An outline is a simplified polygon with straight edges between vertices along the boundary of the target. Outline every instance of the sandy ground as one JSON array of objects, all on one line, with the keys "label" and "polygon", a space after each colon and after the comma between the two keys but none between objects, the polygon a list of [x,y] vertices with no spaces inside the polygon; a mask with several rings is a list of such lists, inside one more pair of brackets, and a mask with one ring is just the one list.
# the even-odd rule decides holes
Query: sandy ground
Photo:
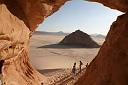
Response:
[{"label": "sandy ground", "polygon": [[[58,43],[60,41],[64,38],[64,36],[50,35],[33,35],[30,42],[31,42],[30,45],[30,58],[31,62],[35,68],[39,70],[39,72],[41,72],[43,74],[47,77],[51,77],[56,76],[57,73],[61,73],[64,74],[66,73],[64,69],[71,69],[73,65],[74,61],[75,62],[77,63],[77,68],[79,65],[79,61],[81,60],[84,64],[83,68],[86,64],[86,63],[90,63],[92,60],[97,54],[99,50],[99,48],[75,48],[64,46],[52,45]],[[103,43],[104,39],[100,39],[96,38],[98,39],[93,39],[95,40],[101,45]],[[69,73],[69,70],[68,71]]]}]

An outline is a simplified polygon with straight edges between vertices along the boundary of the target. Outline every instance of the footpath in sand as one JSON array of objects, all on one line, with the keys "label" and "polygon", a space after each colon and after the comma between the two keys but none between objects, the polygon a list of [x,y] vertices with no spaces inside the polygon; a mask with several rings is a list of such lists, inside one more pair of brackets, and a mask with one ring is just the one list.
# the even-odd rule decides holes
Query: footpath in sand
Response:
[{"label": "footpath in sand", "polygon": [[68,69],[63,72],[59,73],[58,71],[58,77],[57,75],[53,77],[52,75],[52,77],[48,77],[47,79],[48,80],[44,82],[44,85],[74,85],[75,82],[85,73],[86,69],[87,68],[83,68],[81,73],[80,74],[78,69],[77,68],[77,73],[74,80],[74,78],[73,78],[71,73],[71,69]]}]

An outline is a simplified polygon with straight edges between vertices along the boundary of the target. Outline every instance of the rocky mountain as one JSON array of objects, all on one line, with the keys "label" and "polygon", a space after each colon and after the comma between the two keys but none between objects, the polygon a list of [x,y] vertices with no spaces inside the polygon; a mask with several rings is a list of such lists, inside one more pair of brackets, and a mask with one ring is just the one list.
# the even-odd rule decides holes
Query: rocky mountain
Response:
[{"label": "rocky mountain", "polygon": [[89,48],[94,48],[101,47],[93,40],[91,39],[93,38],[89,37],[91,36],[79,30],[76,30],[76,31],[66,36],[65,37],[59,44],[68,45],[81,46]]}]

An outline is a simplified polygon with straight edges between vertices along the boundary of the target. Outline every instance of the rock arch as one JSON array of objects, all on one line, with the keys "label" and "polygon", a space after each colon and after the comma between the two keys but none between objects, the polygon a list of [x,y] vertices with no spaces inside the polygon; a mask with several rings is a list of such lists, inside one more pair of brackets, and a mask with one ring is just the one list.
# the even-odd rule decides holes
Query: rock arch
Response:
[{"label": "rock arch", "polygon": [[[4,60],[4,62],[2,66],[2,82],[6,85],[39,85],[44,81],[45,77],[41,75],[30,65],[28,56],[29,56],[28,52],[28,48],[29,40],[31,36],[31,34],[35,29],[45,18],[53,13],[59,9],[61,5],[62,5],[68,0],[0,0],[0,60]],[[79,80],[76,84],[77,85],[105,85],[103,84],[110,85],[125,85],[128,83],[127,78],[128,80],[128,58],[127,60],[128,54],[127,46],[128,40],[128,28],[127,30],[128,24],[128,13],[127,15],[128,9],[128,1],[126,0],[110,0],[112,1],[104,0],[91,0],[89,1],[94,1],[102,3],[106,6],[111,7],[109,8],[117,9],[123,12],[125,12],[125,14],[119,17],[118,18],[113,24],[104,44],[96,57],[92,62],[88,68],[86,74],[81,78]],[[95,78],[93,77],[98,75],[96,74],[97,72],[100,76]],[[105,67],[107,68],[102,68]],[[107,82],[109,83],[104,83]]]}]

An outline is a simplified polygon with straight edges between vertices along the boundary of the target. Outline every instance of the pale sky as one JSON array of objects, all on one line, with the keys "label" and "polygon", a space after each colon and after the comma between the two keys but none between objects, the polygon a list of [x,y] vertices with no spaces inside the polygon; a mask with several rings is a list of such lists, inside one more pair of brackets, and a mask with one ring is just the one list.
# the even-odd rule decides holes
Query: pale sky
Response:
[{"label": "pale sky", "polygon": [[94,33],[102,34],[106,35],[108,32],[113,21],[114,22],[116,20],[117,16],[121,15],[122,13],[116,10],[113,10],[109,8],[104,6],[101,4],[94,2],[89,2],[81,0],[74,0],[67,2],[65,5],[60,8],[60,10],[55,13],[47,18],[45,20],[42,24],[40,24],[37,30],[51,32],[56,32],[60,31],[67,32],[69,33],[74,31],[78,29],[79,29],[89,34],[96,34]]}]

